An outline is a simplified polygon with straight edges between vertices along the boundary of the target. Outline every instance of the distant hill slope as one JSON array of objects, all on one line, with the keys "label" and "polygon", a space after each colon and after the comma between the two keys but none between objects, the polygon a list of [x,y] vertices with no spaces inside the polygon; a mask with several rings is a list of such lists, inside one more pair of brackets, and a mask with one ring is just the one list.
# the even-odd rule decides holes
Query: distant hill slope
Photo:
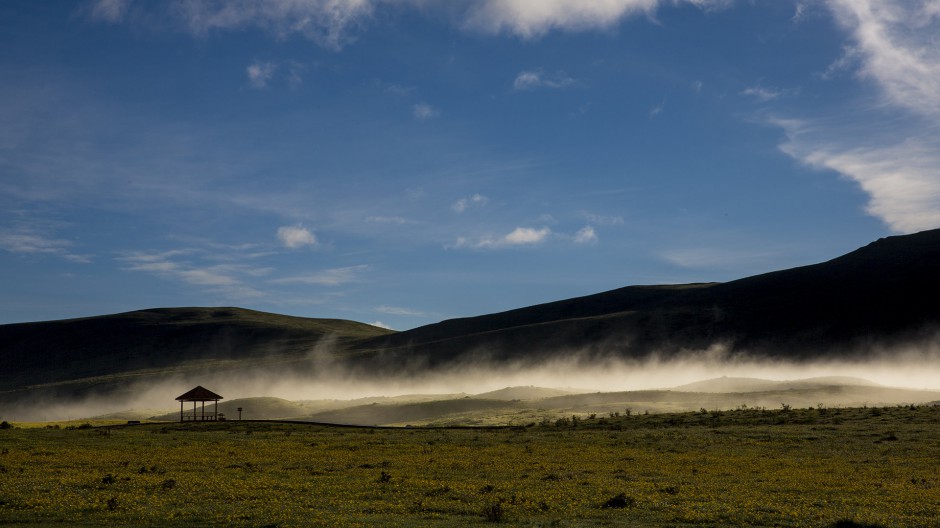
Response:
[{"label": "distant hill slope", "polygon": [[374,326],[345,320],[313,319],[280,315],[237,308],[161,308],[94,317],[44,322],[0,325],[0,340],[5,373],[0,378],[0,391],[16,389],[31,385],[50,384],[79,379],[111,376],[131,372],[158,372],[165,369],[177,370],[219,361],[228,363],[266,358],[300,358],[327,341],[340,349],[353,340],[385,335],[392,332]]},{"label": "distant hill slope", "polygon": [[495,360],[542,359],[557,352],[642,358],[655,354],[667,357],[688,350],[703,350],[718,342],[727,346],[730,352],[791,360],[858,358],[869,346],[936,337],[940,320],[940,229],[909,235],[888,237],[828,262],[759,275],[726,283],[628,287],[602,293],[483,316],[456,319],[364,341],[355,345],[393,364],[401,357],[427,357],[432,366],[470,355],[485,356]]}]

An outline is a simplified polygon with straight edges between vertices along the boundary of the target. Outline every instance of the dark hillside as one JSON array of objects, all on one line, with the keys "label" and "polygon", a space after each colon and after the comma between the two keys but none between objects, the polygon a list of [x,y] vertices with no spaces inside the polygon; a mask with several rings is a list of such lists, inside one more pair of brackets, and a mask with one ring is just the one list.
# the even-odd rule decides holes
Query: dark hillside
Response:
[{"label": "dark hillside", "polygon": [[789,359],[853,357],[873,344],[886,345],[903,341],[933,338],[940,320],[940,229],[909,235],[885,238],[841,257],[823,263],[764,274],[726,283],[664,286],[634,286],[589,296],[478,317],[452,320],[370,340],[358,345],[378,351],[393,363],[403,357],[429,358],[429,364],[447,362],[459,357],[483,355],[493,359],[542,359],[557,352],[610,353],[638,359],[654,353],[669,355],[722,343],[734,352]]},{"label": "dark hillside", "polygon": [[2,325],[0,331],[5,373],[0,379],[0,390],[136,371],[176,368],[188,363],[213,360],[244,361],[272,356],[285,357],[302,357],[320,344],[328,342],[342,347],[351,340],[388,334],[387,330],[353,321],[299,318],[235,308],[161,308],[112,315],[45,322]]}]

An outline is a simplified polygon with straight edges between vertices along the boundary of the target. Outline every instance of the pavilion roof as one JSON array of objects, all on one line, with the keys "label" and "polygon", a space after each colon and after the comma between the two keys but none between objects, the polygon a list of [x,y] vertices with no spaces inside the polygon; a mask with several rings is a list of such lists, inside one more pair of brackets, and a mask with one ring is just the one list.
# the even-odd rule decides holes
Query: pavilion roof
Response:
[{"label": "pavilion roof", "polygon": [[201,386],[198,386],[181,395],[176,398],[177,401],[214,401],[223,399],[223,397]]}]

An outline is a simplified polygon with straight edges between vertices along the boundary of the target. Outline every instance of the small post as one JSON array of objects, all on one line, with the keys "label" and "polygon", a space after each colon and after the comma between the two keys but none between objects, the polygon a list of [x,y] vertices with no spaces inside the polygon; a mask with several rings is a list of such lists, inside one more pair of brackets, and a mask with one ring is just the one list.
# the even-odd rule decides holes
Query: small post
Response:
[{"label": "small post", "polygon": [[238,407],[237,409],[239,422],[242,418],[242,407]]}]

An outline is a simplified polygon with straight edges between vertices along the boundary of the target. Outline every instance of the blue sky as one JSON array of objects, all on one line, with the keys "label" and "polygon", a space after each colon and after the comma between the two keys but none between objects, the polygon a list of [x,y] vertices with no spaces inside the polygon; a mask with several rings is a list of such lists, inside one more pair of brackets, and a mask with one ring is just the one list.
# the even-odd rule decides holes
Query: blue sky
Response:
[{"label": "blue sky", "polygon": [[162,2],[103,0],[84,2],[5,1],[0,9],[0,323],[55,319],[167,306],[238,306],[293,315],[350,319],[405,329],[453,317],[483,314],[637,284],[719,281],[827,260],[886,235],[940,228],[940,2],[910,0],[326,0]]}]

